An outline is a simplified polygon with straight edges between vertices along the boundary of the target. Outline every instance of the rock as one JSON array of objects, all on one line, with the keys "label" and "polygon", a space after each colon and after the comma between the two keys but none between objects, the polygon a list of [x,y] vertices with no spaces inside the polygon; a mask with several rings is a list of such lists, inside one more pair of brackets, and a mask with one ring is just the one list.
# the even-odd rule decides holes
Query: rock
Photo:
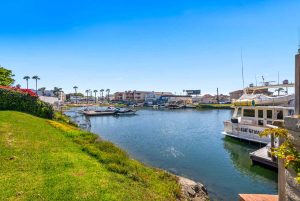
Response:
[{"label": "rock", "polygon": [[196,183],[195,181],[182,177],[178,177],[178,181],[179,183],[182,187],[182,196],[180,200],[191,201],[205,201],[209,200],[208,196],[207,191],[203,184],[200,183]]},{"label": "rock", "polygon": [[204,193],[208,194],[207,190],[203,184],[199,183],[196,184],[198,185],[195,185],[194,189],[197,193],[201,191],[206,192]]},{"label": "rock", "polygon": [[188,194],[192,196],[193,197],[195,197],[196,193],[192,188],[193,187],[188,187],[187,190]]}]

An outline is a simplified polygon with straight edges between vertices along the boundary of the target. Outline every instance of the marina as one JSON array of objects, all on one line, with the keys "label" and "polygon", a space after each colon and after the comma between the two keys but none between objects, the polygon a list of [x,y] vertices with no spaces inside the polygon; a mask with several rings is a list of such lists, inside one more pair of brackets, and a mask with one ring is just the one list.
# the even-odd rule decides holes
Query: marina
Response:
[{"label": "marina", "polygon": [[169,110],[140,109],[136,115],[120,118],[113,116],[86,117],[79,114],[75,111],[81,108],[74,108],[65,113],[73,117],[77,123],[87,124],[86,129],[98,134],[103,138],[112,142],[123,148],[134,158],[152,166],[158,167],[179,175],[185,176],[194,180],[203,182],[207,189],[212,200],[237,200],[238,193],[277,193],[277,172],[261,166],[252,164],[249,154],[261,148],[258,144],[245,142],[227,137],[221,134],[223,127],[222,121],[226,120],[232,116],[232,110],[202,110],[198,111],[193,109]]},{"label": "marina", "polygon": [[225,1],[210,0],[168,1],[37,1],[3,1],[1,5],[2,27],[0,34],[1,49],[0,78],[0,184],[0,200],[29,200],[150,201],[300,201],[300,1],[247,1],[243,0]]}]

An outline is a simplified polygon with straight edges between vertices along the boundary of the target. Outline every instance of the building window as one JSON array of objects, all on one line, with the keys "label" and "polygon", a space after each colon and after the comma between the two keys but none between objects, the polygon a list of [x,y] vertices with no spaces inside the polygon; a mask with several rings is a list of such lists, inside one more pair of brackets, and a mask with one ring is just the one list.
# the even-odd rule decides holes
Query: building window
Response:
[{"label": "building window", "polygon": [[258,110],[258,118],[263,118],[263,110]]},{"label": "building window", "polygon": [[244,117],[255,117],[255,110],[251,109],[244,109]]},{"label": "building window", "polygon": [[273,111],[271,110],[267,110],[267,117],[268,119],[272,119],[273,115]]}]

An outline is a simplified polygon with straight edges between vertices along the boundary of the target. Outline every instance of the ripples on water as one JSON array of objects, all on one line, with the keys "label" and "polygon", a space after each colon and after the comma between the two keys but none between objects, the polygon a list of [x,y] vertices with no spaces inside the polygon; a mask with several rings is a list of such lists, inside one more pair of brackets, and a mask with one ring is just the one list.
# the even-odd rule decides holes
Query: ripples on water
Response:
[{"label": "ripples on water", "polygon": [[277,173],[259,166],[253,166],[249,157],[249,153],[259,148],[259,146],[224,137],[221,133],[223,129],[223,121],[231,118],[231,110],[204,110],[200,111],[192,110],[167,110],[163,111],[155,110],[142,110],[138,111],[138,115],[117,117],[109,116],[86,118],[71,110],[68,114],[72,116],[77,115],[74,119],[78,124],[86,124],[86,128],[99,135],[103,138],[111,141],[129,152],[132,157],[143,162],[195,180],[204,183],[207,187],[212,200],[237,200],[238,193],[262,193],[277,194]]}]

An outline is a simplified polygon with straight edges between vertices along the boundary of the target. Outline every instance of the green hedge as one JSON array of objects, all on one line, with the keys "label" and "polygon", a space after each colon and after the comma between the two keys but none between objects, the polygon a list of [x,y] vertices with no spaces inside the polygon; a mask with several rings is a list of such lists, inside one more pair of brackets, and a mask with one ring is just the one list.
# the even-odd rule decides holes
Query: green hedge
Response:
[{"label": "green hedge", "polygon": [[30,96],[29,94],[23,93],[17,91],[4,89],[0,89],[0,110],[11,110],[24,112],[40,117],[51,119],[54,117],[54,111],[51,105],[40,100],[35,96]]}]

